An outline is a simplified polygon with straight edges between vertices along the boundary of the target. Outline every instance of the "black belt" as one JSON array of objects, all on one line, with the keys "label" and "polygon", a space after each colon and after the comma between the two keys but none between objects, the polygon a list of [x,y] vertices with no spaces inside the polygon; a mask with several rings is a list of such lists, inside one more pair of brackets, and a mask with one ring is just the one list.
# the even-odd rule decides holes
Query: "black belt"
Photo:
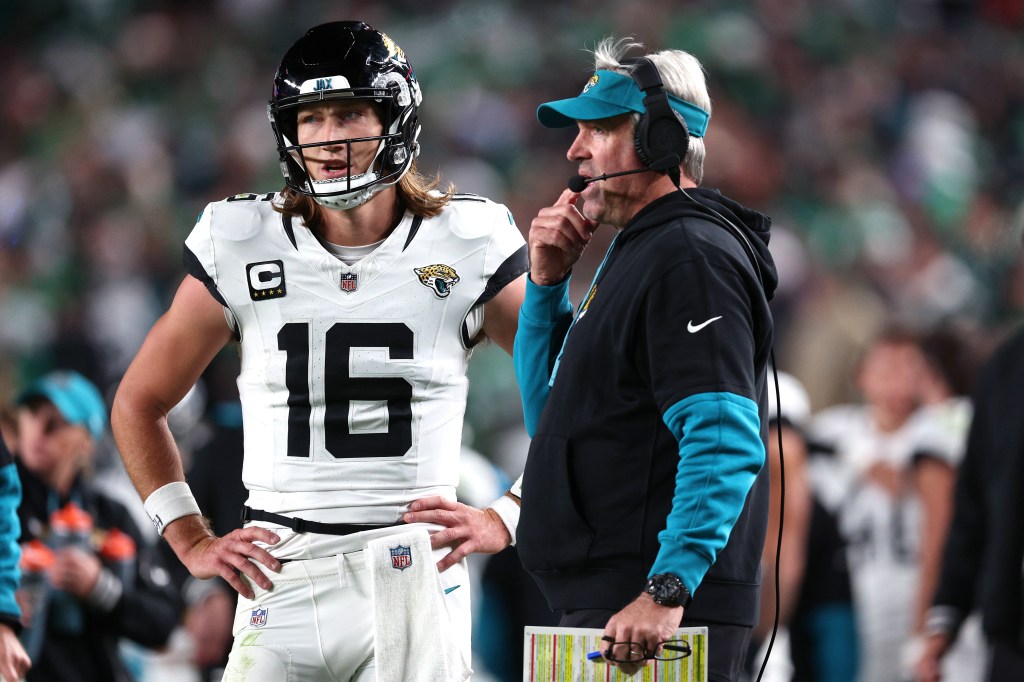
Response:
[{"label": "black belt", "polygon": [[243,525],[248,521],[261,521],[274,523],[290,528],[294,531],[300,533],[310,532],[324,534],[343,536],[363,531],[372,530],[404,525],[403,521],[391,524],[374,525],[331,523],[324,523],[286,516],[257,509],[253,509],[243,504],[241,519]]}]

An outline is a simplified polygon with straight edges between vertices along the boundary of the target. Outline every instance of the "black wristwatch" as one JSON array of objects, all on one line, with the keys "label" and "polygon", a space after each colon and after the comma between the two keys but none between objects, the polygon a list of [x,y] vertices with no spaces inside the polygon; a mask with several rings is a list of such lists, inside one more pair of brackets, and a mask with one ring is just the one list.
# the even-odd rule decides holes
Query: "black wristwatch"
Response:
[{"label": "black wristwatch", "polygon": [[691,600],[691,593],[677,576],[670,574],[656,574],[649,579],[644,590],[659,605],[671,607],[687,607]]}]

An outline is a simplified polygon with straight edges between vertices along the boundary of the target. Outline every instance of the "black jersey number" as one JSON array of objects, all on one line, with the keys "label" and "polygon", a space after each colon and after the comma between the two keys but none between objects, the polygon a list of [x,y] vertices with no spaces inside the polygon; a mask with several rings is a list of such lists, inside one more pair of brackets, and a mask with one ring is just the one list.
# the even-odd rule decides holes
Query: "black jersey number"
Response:
[{"label": "black jersey number", "polygon": [[[355,457],[400,457],[410,449],[412,441],[411,414],[412,385],[405,379],[393,377],[352,377],[349,366],[350,350],[354,347],[387,348],[390,359],[413,359],[413,332],[403,323],[337,323],[328,329],[323,344],[325,357],[324,416],[325,448],[334,458]],[[288,426],[287,453],[289,457],[309,457],[311,432],[310,378],[309,374],[310,336],[308,322],[286,323],[278,333],[278,349],[286,353],[286,386],[288,390]],[[387,402],[388,428],[385,433],[351,433],[348,423],[351,401]]]}]

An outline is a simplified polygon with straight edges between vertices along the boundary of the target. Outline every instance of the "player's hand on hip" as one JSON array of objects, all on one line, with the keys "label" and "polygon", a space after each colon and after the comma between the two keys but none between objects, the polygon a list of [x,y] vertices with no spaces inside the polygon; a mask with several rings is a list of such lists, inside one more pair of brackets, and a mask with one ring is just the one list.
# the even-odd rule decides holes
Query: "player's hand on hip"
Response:
[{"label": "player's hand on hip", "polygon": [[599,224],[583,216],[575,205],[581,195],[568,189],[563,191],[557,202],[552,206],[541,209],[532,222],[529,234],[530,278],[536,284],[544,286],[552,285],[564,280],[569,271],[578,260]]},{"label": "player's hand on hip", "polygon": [[438,571],[445,571],[472,553],[494,554],[506,548],[511,542],[511,537],[500,517],[493,510],[476,508],[438,496],[415,500],[410,506],[410,511],[403,515],[403,520],[409,523],[423,522],[442,525],[446,528],[431,535],[431,548],[452,547],[451,551],[437,563]]},{"label": "player's hand on hip", "polygon": [[[244,576],[264,590],[272,589],[272,582],[257,566],[256,561],[277,573],[282,565],[265,549],[254,543],[259,542],[269,545],[276,544],[280,539],[278,535],[262,527],[254,526],[234,530],[222,537],[215,536],[203,525],[201,532],[196,533],[196,524],[202,522],[199,516],[189,516],[174,522],[167,527],[165,535],[181,561],[195,578],[206,579],[219,576],[229,583],[240,595],[250,599],[254,597],[253,588],[241,577]],[[188,518],[188,525],[178,525]]]}]

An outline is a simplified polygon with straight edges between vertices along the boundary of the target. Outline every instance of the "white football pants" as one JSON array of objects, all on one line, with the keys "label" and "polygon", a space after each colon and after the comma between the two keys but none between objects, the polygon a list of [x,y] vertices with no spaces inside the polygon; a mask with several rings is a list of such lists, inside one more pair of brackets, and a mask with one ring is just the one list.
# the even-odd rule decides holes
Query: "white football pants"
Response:
[{"label": "white football pants", "polygon": [[[288,561],[277,574],[264,570],[275,586],[269,592],[249,583],[256,593],[251,601],[239,595],[233,630],[234,640],[223,682],[283,682],[288,681],[373,682],[377,679],[374,652],[374,609],[370,571],[366,564],[363,550],[317,559]],[[452,636],[464,648],[466,661],[471,660],[471,605],[467,566],[464,561],[439,575],[453,631]],[[449,552],[449,547],[433,551],[434,562]]]}]

